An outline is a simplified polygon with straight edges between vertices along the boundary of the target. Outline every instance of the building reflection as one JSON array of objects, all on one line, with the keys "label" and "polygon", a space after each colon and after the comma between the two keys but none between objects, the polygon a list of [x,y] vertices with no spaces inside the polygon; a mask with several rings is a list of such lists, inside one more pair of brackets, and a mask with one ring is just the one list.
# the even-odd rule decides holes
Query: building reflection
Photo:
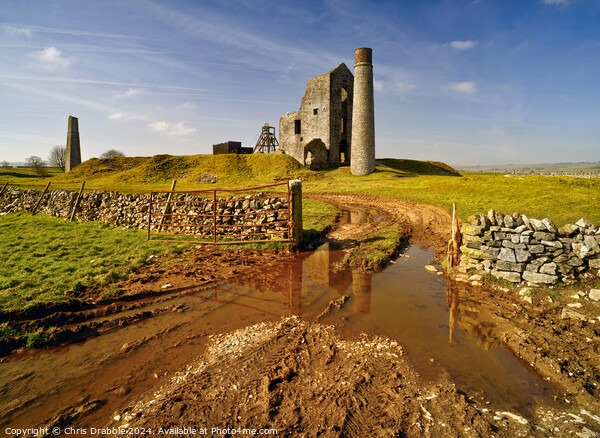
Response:
[{"label": "building reflection", "polygon": [[[249,287],[259,291],[261,296],[245,294],[244,297],[255,300],[255,305],[260,306],[257,302],[263,301],[265,307],[272,309],[275,301],[287,307],[286,315],[302,316],[302,304],[331,300],[343,295],[351,293],[353,302],[352,309],[354,313],[369,313],[371,308],[371,294],[372,274],[340,268],[345,252],[337,249],[331,243],[325,243],[308,255],[302,255],[294,259],[277,264],[247,276],[239,277],[230,281],[241,289]],[[273,298],[273,294],[282,298]],[[331,291],[335,293],[332,297]]]}]

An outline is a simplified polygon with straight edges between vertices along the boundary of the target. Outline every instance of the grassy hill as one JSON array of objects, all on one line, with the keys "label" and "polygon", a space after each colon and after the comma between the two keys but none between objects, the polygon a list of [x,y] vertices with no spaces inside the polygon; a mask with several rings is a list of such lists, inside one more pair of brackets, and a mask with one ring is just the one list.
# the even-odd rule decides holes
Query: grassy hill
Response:
[{"label": "grassy hill", "polygon": [[126,187],[130,189],[167,184],[175,178],[178,182],[178,186],[185,187],[216,183],[220,185],[247,184],[264,184],[298,178],[309,172],[289,156],[281,154],[273,155],[262,154],[242,155],[229,154],[227,155],[200,155],[182,156],[158,155],[151,157],[121,157],[110,159],[90,159],[78,166],[70,172],[53,178],[53,183],[59,184],[86,181],[92,186],[107,188],[115,188]]},{"label": "grassy hill", "polygon": [[432,175],[455,176],[461,176],[456,170],[443,162],[410,160],[406,159],[397,159],[385,158],[383,159],[377,159],[377,163],[381,166],[419,175]]}]

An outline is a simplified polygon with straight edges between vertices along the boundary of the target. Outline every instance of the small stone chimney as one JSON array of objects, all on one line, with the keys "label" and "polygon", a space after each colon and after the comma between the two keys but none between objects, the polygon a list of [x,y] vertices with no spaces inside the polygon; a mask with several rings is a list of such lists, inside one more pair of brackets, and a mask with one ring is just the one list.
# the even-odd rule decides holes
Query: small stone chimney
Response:
[{"label": "small stone chimney", "polygon": [[68,172],[81,163],[80,139],[79,135],[78,124],[78,118],[69,115],[68,124],[68,130],[66,147],[65,168],[65,172]]}]

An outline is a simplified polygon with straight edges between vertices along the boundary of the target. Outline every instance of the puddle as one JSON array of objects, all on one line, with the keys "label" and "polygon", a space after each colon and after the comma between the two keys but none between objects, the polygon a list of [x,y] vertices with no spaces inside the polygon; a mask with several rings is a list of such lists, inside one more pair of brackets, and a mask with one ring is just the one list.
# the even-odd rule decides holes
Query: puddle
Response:
[{"label": "puddle", "polygon": [[[359,209],[360,210],[342,210],[340,220],[341,224],[360,224],[368,222],[369,213],[367,210],[363,210]],[[380,218],[376,221],[381,220]]]},{"label": "puddle", "polygon": [[407,252],[408,257],[402,257],[382,272],[374,275],[354,273],[352,287],[353,307],[339,314],[344,320],[338,325],[346,335],[353,335],[363,332],[382,335],[397,340],[404,348],[415,367],[424,378],[435,382],[440,377],[445,369],[457,386],[471,394],[479,394],[499,407],[515,410],[524,414],[531,414],[536,405],[551,395],[552,391],[544,381],[534,375],[527,366],[489,337],[493,325],[483,312],[471,303],[460,303],[457,291],[447,287],[445,278],[427,273],[424,268],[433,258],[433,251],[411,246]]},{"label": "puddle", "polygon": [[[329,316],[324,322],[337,324],[345,335],[353,336],[361,332],[383,335],[396,340],[403,346],[420,374],[434,382],[446,368],[459,387],[480,394],[500,407],[513,409],[524,414],[550,393],[550,389],[513,356],[486,337],[491,328],[484,315],[468,304],[459,302],[457,293],[447,290],[445,279],[426,272],[424,268],[433,258],[432,251],[414,247],[381,273],[369,274],[334,268],[345,254],[326,243],[315,251],[278,267],[218,286],[145,306],[144,311],[169,308],[156,316],[79,344],[9,358],[0,364],[0,426],[29,427],[41,424],[58,409],[76,404],[78,400],[105,399],[106,405],[74,424],[82,427],[103,425],[117,408],[138,398],[142,392],[166,379],[201,353],[211,334],[227,332],[263,321],[274,321],[283,316],[298,315],[309,320],[315,318],[331,300],[346,294],[352,296],[351,304]],[[17,399],[26,403],[10,414],[11,405]]]}]

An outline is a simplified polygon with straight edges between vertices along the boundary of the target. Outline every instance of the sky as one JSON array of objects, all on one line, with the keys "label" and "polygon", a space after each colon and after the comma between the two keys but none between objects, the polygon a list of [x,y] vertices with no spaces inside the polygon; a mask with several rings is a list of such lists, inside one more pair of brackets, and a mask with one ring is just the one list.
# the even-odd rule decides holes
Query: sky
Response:
[{"label": "sky", "polygon": [[355,48],[372,47],[377,157],[443,161],[455,165],[600,161],[600,0],[398,0],[378,1],[156,0],[0,0],[0,161],[18,162],[34,154],[46,159],[52,146],[65,144],[69,114],[78,117],[83,161],[114,148],[130,156],[210,154],[214,144],[230,140],[254,147],[264,123],[277,127],[282,113],[297,111],[309,80],[344,63],[353,71]]}]

